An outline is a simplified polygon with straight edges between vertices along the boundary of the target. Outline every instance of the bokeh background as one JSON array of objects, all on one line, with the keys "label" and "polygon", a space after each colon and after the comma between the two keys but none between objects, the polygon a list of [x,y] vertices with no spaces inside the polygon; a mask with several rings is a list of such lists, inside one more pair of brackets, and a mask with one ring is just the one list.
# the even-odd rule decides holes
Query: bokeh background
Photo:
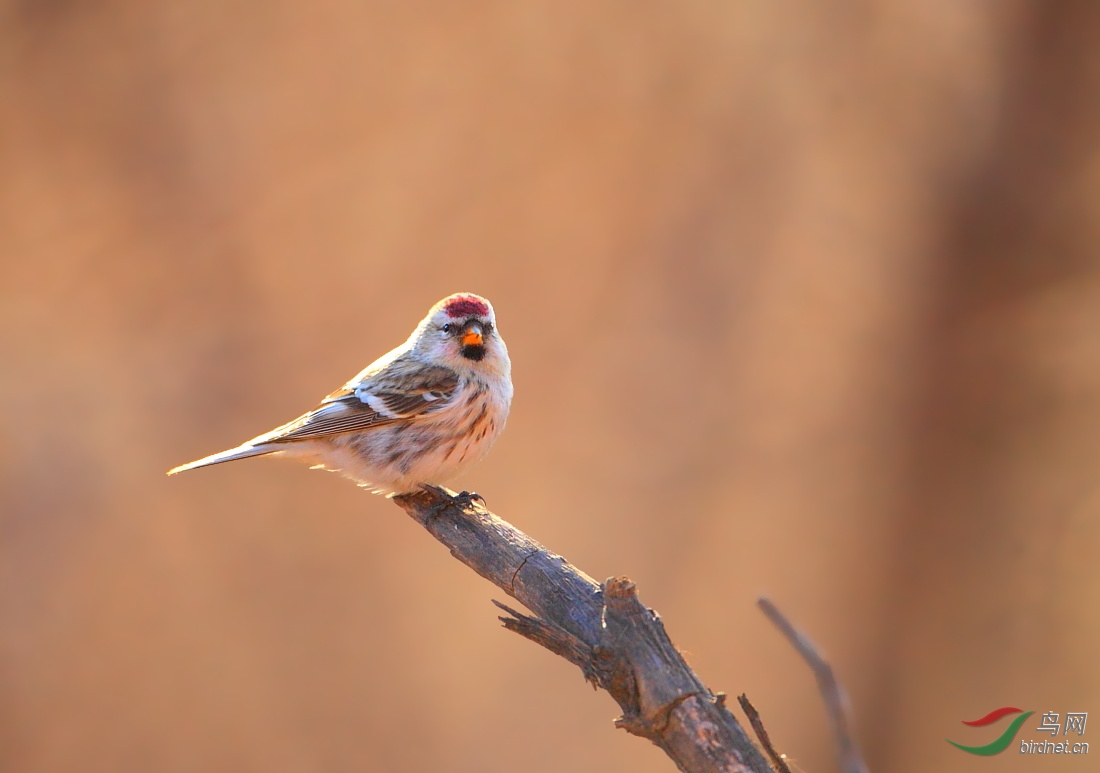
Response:
[{"label": "bokeh background", "polygon": [[[0,769],[7,771],[670,771],[661,752],[611,726],[617,707],[564,662],[500,628],[489,600],[502,594],[463,568],[395,506],[338,478],[278,460],[251,460],[166,479],[168,467],[235,444],[296,415],[403,338],[437,298],[464,289],[491,297],[513,355],[517,401],[495,452],[457,484],[481,491],[495,510],[597,578],[629,574],[711,688],[750,694],[777,742],[803,772],[836,771],[826,718],[810,673],[753,606],[760,593],[772,597],[830,656],[852,699],[856,729],[875,773],[974,770],[977,761],[943,742],[984,743],[996,734],[960,725],[998,706],[1100,715],[1100,8],[1092,2],[629,2],[314,3],[12,0],[0,1]],[[1023,758],[1013,750],[983,764],[998,771],[1089,770],[1088,758]],[[1100,724],[1083,737],[1100,754]]]}]

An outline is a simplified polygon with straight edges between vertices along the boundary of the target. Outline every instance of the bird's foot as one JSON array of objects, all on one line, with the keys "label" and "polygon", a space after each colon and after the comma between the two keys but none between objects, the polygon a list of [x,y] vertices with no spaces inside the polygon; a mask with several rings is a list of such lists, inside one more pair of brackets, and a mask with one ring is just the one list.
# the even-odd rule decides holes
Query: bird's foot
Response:
[{"label": "bird's foot", "polygon": [[437,496],[439,500],[430,506],[430,512],[426,520],[428,523],[441,515],[446,508],[452,505],[457,505],[460,509],[464,510],[471,506],[475,501],[484,506],[486,501],[481,495],[475,492],[463,491],[457,494],[453,494],[443,487],[432,484],[421,484],[422,489]]},{"label": "bird's foot", "polygon": [[460,503],[464,506],[467,506],[476,501],[483,506],[487,505],[485,498],[477,492],[471,492],[463,490],[454,497],[454,501]]},{"label": "bird's foot", "polygon": [[421,483],[420,487],[424,490],[435,495],[441,499],[444,499],[462,506],[467,506],[475,501],[484,506],[487,502],[483,496],[476,492],[472,492],[464,490],[454,495],[444,487],[433,484]]}]

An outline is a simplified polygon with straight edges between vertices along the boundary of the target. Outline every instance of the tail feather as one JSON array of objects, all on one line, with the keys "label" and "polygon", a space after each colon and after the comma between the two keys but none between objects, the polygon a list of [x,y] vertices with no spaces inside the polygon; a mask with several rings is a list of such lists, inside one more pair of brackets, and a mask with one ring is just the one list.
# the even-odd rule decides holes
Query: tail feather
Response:
[{"label": "tail feather", "polygon": [[173,475],[184,471],[235,460],[268,454],[281,450],[277,445],[260,444],[256,445],[245,443],[240,446],[207,456],[197,460],[175,467],[167,472],[167,475]]}]

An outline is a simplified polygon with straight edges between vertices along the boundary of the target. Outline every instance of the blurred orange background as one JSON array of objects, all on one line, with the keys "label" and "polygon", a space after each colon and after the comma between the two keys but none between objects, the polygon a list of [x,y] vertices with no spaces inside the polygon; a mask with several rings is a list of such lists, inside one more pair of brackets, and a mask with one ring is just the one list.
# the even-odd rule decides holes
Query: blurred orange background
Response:
[{"label": "blurred orange background", "polygon": [[[487,460],[456,483],[485,494],[491,508],[597,578],[628,574],[712,689],[749,693],[777,743],[804,772],[836,771],[835,752],[811,673],[753,606],[767,593],[830,657],[852,700],[855,726],[875,773],[975,770],[975,760],[943,742],[984,743],[996,735],[960,725],[999,706],[1100,713],[1100,29],[1100,5],[1085,2],[621,3],[291,3],[16,0],[0,4],[0,769],[7,771],[671,771],[658,749],[611,727],[618,708],[568,664],[499,627],[490,599],[503,595],[456,562],[393,504],[342,479],[279,460],[249,460],[166,479],[167,468],[233,445],[295,416],[406,336],[434,300],[463,289],[490,297],[513,356],[516,397],[508,429]],[[1087,758],[1024,758],[1013,749],[988,764],[999,771],[1088,770]]]}]

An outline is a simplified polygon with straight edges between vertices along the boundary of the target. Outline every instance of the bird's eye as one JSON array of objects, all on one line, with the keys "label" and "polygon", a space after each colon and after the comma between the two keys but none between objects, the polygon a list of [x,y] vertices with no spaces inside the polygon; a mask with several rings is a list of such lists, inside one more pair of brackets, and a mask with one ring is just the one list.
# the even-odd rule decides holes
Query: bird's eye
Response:
[{"label": "bird's eye", "polygon": [[449,333],[453,326],[449,323],[443,325],[442,329],[444,333]]}]

